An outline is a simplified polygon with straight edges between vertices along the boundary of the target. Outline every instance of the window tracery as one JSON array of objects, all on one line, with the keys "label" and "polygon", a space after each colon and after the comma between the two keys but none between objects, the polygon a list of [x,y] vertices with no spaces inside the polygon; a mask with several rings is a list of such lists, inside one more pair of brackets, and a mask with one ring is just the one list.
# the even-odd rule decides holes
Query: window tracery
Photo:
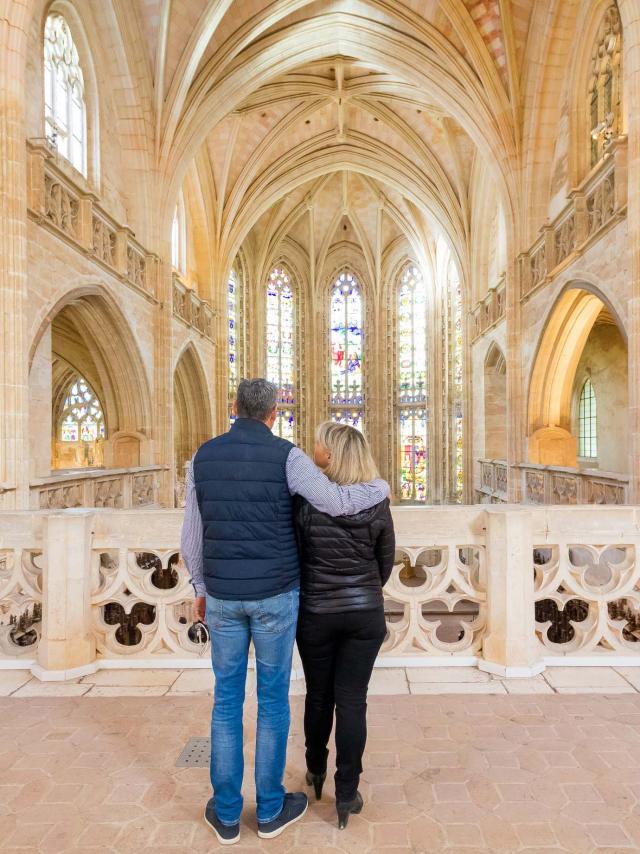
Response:
[{"label": "window tracery", "polygon": [[362,431],[364,418],[363,367],[363,308],[360,284],[354,274],[348,271],[342,271],[334,282],[331,293],[330,320],[331,367],[330,372],[330,419],[338,423],[347,423]]},{"label": "window tracery", "polygon": [[405,268],[400,280],[398,291],[398,388],[397,395],[399,426],[400,478],[400,500],[426,502],[428,491],[427,375],[427,325],[426,306],[427,298],[425,282],[419,268],[412,264]]},{"label": "window tracery", "polygon": [[591,153],[591,167],[595,166],[602,158],[608,143],[620,134],[621,114],[621,79],[622,33],[621,22],[617,6],[614,2],[605,12],[592,53],[588,92],[588,103]]},{"label": "window tracery", "polygon": [[281,437],[292,441],[296,440],[298,403],[296,394],[295,335],[296,312],[294,290],[289,272],[283,267],[276,267],[269,274],[266,297],[266,378],[276,384],[279,390],[278,398],[277,419],[273,430]]},{"label": "window tracery", "polygon": [[59,14],[50,14],[46,19],[44,37],[45,134],[61,155],[71,162],[74,167],[83,174],[87,175],[86,108],[84,90],[84,78],[77,51],[67,21]]}]

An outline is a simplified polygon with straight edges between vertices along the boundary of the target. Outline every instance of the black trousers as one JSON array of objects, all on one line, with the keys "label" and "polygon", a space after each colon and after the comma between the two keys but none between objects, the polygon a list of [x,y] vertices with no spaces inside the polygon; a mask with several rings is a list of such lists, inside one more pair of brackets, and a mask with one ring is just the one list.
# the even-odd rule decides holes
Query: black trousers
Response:
[{"label": "black trousers", "polygon": [[336,730],[335,737],[337,754],[335,779],[336,797],[337,801],[347,801],[355,797],[361,772],[367,732],[366,723],[367,691],[375,660],[386,634],[384,610],[380,609],[329,614],[316,614],[300,609],[297,633],[297,642],[304,669],[307,689],[304,720],[307,768],[314,774],[324,773],[327,767],[328,743],[332,728],[335,708]]}]

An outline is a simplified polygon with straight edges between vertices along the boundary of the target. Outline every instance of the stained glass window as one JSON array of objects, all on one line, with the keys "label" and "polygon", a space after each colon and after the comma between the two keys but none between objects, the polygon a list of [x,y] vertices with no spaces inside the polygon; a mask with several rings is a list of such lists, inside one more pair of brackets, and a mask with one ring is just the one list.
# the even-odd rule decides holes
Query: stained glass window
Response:
[{"label": "stained glass window", "polygon": [[101,405],[93,390],[84,378],[78,376],[69,387],[63,406],[60,424],[60,438],[62,442],[92,442],[105,437],[105,430],[104,419]]},{"label": "stained glass window", "polygon": [[363,334],[362,330],[363,312],[362,299],[360,286],[355,276],[346,270],[338,276],[332,287],[330,321],[331,369],[330,418],[337,423],[348,423],[362,431],[364,414],[363,377]]},{"label": "stained glass window", "polygon": [[266,308],[266,378],[279,387],[278,406],[278,414],[274,430],[276,434],[291,441],[295,441],[297,417],[297,406],[295,388],[295,298],[290,275],[282,266],[271,270],[267,285]]},{"label": "stained glass window", "polygon": [[450,313],[451,319],[451,377],[452,399],[454,465],[453,470],[453,491],[457,501],[462,501],[464,493],[464,363],[463,336],[463,297],[458,270],[452,261],[450,265],[449,288],[451,307]]},{"label": "stained glass window", "polygon": [[579,403],[579,456],[585,458],[596,458],[598,453],[597,448],[597,408],[595,392],[591,380],[587,379],[582,388]]},{"label": "stained glass window", "polygon": [[227,312],[228,334],[228,389],[231,424],[235,419],[231,414],[231,406],[235,398],[240,377],[238,363],[239,352],[238,341],[238,330],[240,301],[239,282],[237,272],[233,268],[229,275],[227,290]]},{"label": "stained glass window", "polygon": [[427,304],[426,286],[421,271],[414,265],[408,265],[402,275],[398,292],[398,370],[399,374],[398,399],[400,456],[400,500],[426,502],[428,493],[427,432]]},{"label": "stained glass window", "polygon": [[60,14],[51,14],[45,20],[44,42],[45,132],[48,138],[62,155],[79,171],[86,175],[86,110],[84,96],[84,81],[77,50],[66,20]]}]

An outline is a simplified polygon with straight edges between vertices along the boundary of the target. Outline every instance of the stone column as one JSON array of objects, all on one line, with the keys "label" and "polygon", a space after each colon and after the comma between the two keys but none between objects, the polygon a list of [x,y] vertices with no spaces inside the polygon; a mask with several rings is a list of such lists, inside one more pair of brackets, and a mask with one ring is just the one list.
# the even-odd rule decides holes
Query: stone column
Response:
[{"label": "stone column", "polygon": [[530,511],[512,506],[505,508],[486,510],[487,528],[487,631],[483,644],[483,659],[478,663],[481,670],[507,677],[526,677],[538,674],[544,669],[536,642],[535,627],[532,517]]},{"label": "stone column", "polygon": [[[155,427],[154,432],[156,455],[155,463],[159,465],[168,465],[168,469],[159,473],[159,503],[166,507],[174,507],[174,485],[175,481],[174,460],[174,421],[176,414],[173,410],[173,333],[172,328],[173,306],[173,280],[171,262],[161,261],[158,279],[158,302],[155,313],[154,358],[155,367],[154,374]],[[168,240],[163,246],[162,258],[171,259],[171,246]]]},{"label": "stone column", "polygon": [[43,573],[43,611],[42,632],[37,653],[37,664],[32,668],[34,675],[45,681],[57,681],[76,677],[96,671],[95,641],[92,630],[91,596],[91,552],[93,511],[79,510],[68,510],[48,516],[46,527],[45,563]]},{"label": "stone column", "polygon": [[27,508],[29,475],[28,454],[28,345],[26,315],[27,299],[27,158],[24,127],[25,71],[30,5],[4,1],[0,6],[0,161],[2,165],[0,172],[0,508]]},{"label": "stone column", "polygon": [[628,202],[627,223],[631,265],[631,296],[628,306],[629,457],[629,503],[640,503],[640,0],[618,0],[623,28],[623,69],[624,75],[623,88],[628,120]]}]

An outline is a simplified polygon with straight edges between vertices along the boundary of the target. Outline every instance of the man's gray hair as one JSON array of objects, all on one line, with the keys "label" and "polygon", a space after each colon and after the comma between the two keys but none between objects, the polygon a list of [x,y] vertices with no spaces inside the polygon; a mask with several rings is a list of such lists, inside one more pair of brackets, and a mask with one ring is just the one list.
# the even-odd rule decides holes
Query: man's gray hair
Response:
[{"label": "man's gray hair", "polygon": [[262,378],[244,379],[238,385],[236,400],[238,417],[256,419],[264,422],[269,418],[277,403],[278,389],[276,385]]}]

